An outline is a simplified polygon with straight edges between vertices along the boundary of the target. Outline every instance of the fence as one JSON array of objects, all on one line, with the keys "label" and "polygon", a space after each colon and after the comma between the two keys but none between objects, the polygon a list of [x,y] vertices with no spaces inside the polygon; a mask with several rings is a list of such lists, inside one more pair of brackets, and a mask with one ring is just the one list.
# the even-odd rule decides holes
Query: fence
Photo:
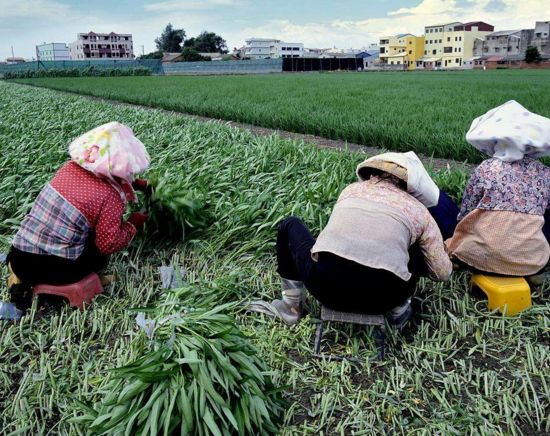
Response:
[{"label": "fence", "polygon": [[109,60],[55,61],[36,61],[10,65],[0,65],[0,75],[9,72],[46,69],[83,69],[92,66],[99,69],[126,68],[145,67],[151,69],[153,74],[162,74],[162,64],[160,60],[153,59],[117,60]]},{"label": "fence", "polygon": [[356,71],[363,68],[363,58],[283,58],[283,71],[288,72],[319,71],[336,71],[341,70],[352,71]]},{"label": "fence", "polygon": [[277,73],[281,73],[283,64],[281,59],[264,59],[260,60],[223,61],[178,62],[162,64],[165,75],[190,74],[188,75],[211,74],[254,74]]}]

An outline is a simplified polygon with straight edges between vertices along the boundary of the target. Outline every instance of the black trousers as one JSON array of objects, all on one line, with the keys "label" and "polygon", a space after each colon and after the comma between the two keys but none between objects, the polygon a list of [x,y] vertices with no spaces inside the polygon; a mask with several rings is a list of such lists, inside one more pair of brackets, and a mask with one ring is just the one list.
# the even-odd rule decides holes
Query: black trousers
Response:
[{"label": "black trousers", "polygon": [[77,282],[93,272],[97,272],[106,267],[108,262],[108,257],[100,254],[94,243],[94,237],[88,237],[88,242],[82,254],[77,259],[73,260],[51,255],[47,255],[35,254],[24,252],[12,246],[8,254],[7,259],[11,266],[13,271],[24,284],[29,285],[42,284],[61,285],[73,283]]},{"label": "black trousers", "polygon": [[416,247],[412,249],[409,269],[416,272],[409,281],[405,281],[388,270],[371,268],[329,253],[320,252],[317,263],[311,258],[311,249],[315,243],[315,239],[301,220],[295,217],[284,219],[279,225],[277,239],[277,250],[278,272],[283,278],[302,281],[310,293],[325,306],[331,309],[357,313],[380,314],[402,304],[413,294],[418,278],[421,256]]}]

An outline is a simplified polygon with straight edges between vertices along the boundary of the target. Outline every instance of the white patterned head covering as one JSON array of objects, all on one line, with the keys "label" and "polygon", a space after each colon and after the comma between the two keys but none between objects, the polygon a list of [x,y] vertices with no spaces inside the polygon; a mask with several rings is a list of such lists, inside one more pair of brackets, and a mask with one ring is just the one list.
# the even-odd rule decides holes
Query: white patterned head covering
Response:
[{"label": "white patterned head covering", "polygon": [[520,160],[525,156],[536,158],[550,155],[550,119],[529,111],[516,101],[510,100],[504,104],[491,110],[474,120],[466,136],[466,140],[477,149],[490,156],[509,162]]},{"label": "white patterned head covering", "polygon": [[118,122],[111,122],[95,128],[75,139],[69,146],[69,152],[71,159],[84,168],[98,176],[106,179],[121,195],[124,200],[136,201],[135,193],[131,186],[135,174],[143,171],[149,167],[150,158],[142,142],[136,138],[130,128]]}]

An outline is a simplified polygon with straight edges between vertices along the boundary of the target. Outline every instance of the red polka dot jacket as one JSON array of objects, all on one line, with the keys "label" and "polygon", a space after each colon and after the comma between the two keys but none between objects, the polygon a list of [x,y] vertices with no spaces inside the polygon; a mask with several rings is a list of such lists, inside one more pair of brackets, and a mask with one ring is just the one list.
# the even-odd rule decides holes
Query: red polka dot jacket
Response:
[{"label": "red polka dot jacket", "polygon": [[136,233],[136,229],[132,224],[122,221],[126,206],[119,193],[111,184],[71,161],[63,166],[39,194],[30,212],[24,219],[19,230],[14,239],[13,245],[19,250],[30,253],[58,256],[69,259],[76,259],[82,254],[89,235],[95,233],[95,243],[100,253],[106,255],[119,251],[128,245]]}]

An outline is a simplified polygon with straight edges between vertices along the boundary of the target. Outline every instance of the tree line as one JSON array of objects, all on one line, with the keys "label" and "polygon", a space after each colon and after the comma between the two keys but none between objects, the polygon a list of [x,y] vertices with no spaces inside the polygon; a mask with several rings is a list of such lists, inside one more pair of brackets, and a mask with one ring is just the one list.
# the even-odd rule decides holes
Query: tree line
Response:
[{"label": "tree line", "polygon": [[165,28],[160,36],[154,40],[157,50],[148,54],[141,56],[142,59],[162,59],[164,52],[175,53],[182,53],[182,61],[202,61],[200,60],[210,61],[211,58],[202,56],[200,53],[216,53],[227,54],[228,52],[226,41],[219,35],[213,32],[203,31],[198,36],[188,38],[184,29],[176,29],[170,22]]}]

